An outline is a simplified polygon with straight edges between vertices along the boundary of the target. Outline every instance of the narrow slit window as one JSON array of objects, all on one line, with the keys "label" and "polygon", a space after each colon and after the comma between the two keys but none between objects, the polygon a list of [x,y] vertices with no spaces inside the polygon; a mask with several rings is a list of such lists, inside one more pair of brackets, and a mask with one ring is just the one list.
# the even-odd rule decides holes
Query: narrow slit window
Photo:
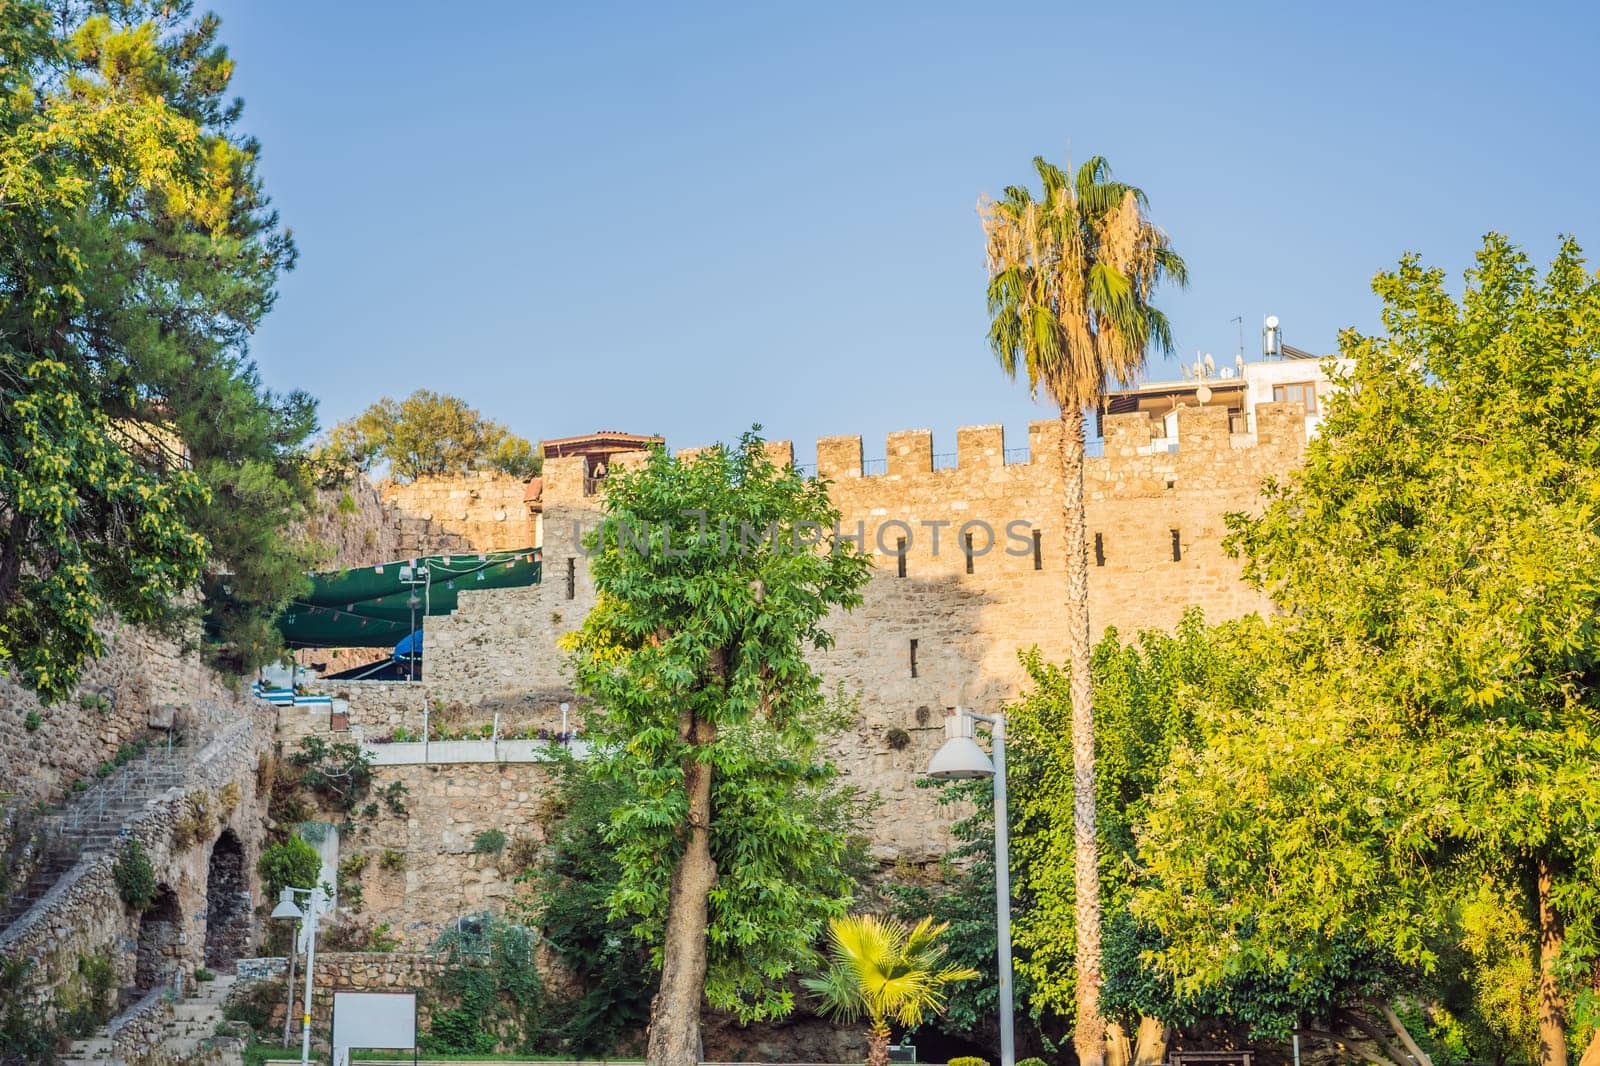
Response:
[{"label": "narrow slit window", "polygon": [[566,571],[566,599],[571,600],[575,599],[576,585],[576,561],[575,557],[568,557]]},{"label": "narrow slit window", "polygon": [[[1034,570],[1042,570],[1042,531],[1036,529],[1032,531],[1033,567]],[[1097,550],[1098,548],[1098,533],[1097,535]]]},{"label": "narrow slit window", "polygon": [[1180,562],[1182,557],[1182,552],[1180,532],[1177,528],[1170,531],[1171,545],[1171,557],[1173,562]]},{"label": "narrow slit window", "polygon": [[906,538],[902,537],[897,539],[897,576],[903,578],[907,576],[907,543]]},{"label": "narrow slit window", "polygon": [[974,538],[971,532],[964,534],[965,568],[966,573],[970,575],[974,573],[974,550],[973,552]]},{"label": "narrow slit window", "polygon": [[1106,559],[1103,534],[1097,532],[1094,536],[1094,553],[1096,566],[1104,567]]},{"label": "narrow slit window", "polygon": [[918,677],[918,640],[914,638],[909,640],[909,662],[910,676],[914,678]]}]

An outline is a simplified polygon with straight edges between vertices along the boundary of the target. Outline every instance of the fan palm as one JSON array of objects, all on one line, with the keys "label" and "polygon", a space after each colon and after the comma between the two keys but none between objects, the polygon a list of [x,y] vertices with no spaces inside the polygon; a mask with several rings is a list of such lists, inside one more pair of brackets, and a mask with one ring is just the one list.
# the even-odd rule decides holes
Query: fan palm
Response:
[{"label": "fan palm", "polygon": [[935,924],[930,916],[913,927],[894,919],[868,915],[834,918],[830,923],[830,956],[828,968],[818,977],[805,979],[801,983],[818,997],[823,1012],[849,1024],[865,1017],[871,1026],[866,1066],[887,1066],[891,1021],[912,1028],[945,1010],[947,985],[979,976],[975,970],[944,963],[945,949],[936,942],[949,923]]},{"label": "fan palm", "polygon": [[1146,219],[1147,199],[1140,189],[1112,180],[1107,160],[1096,156],[1081,165],[1070,182],[1065,171],[1037,156],[1033,162],[1044,187],[1042,200],[1025,187],[1006,187],[1002,200],[981,199],[979,209],[987,244],[989,343],[1005,372],[1013,378],[1023,372],[1034,395],[1042,391],[1059,407],[1068,653],[1072,714],[1075,909],[1077,970],[1075,1046],[1081,1066],[1103,1066],[1106,1028],[1098,1006],[1101,975],[1100,914],[1094,792],[1094,727],[1090,670],[1090,635],[1083,477],[1086,411],[1100,404],[1111,382],[1129,384],[1139,375],[1151,347],[1170,354],[1173,339],[1167,317],[1149,301],[1162,281],[1186,285],[1186,267],[1163,233]]}]

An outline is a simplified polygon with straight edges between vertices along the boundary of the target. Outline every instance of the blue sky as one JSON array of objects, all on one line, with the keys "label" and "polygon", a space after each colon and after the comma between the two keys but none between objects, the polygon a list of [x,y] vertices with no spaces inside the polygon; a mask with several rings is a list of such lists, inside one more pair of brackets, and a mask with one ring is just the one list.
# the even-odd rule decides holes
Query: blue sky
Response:
[{"label": "blue sky", "polygon": [[[1107,155],[1119,177],[1143,186],[1191,272],[1190,290],[1165,295],[1181,351],[1210,350],[1230,364],[1244,316],[1247,352],[1257,349],[1262,315],[1280,315],[1288,344],[1329,352],[1342,326],[1376,327],[1370,277],[1409,249],[1458,274],[1486,229],[1503,230],[1543,260],[1566,231],[1600,251],[1599,16],[1585,5],[1361,4],[726,4],[390,3],[227,0],[217,4],[246,104],[245,127],[264,142],[264,178],[302,252],[253,348],[269,386],[311,388],[329,425],[379,397],[425,387],[455,392],[533,440],[606,428],[665,433],[675,447],[729,438],[757,420],[809,459],[815,436],[861,432],[873,457],[891,429],[932,428],[936,450],[953,450],[957,425],[1004,422],[1011,442],[1047,410],[999,373],[986,347],[978,194],[1031,178],[1030,157]],[[1178,376],[1158,359],[1151,377]]]}]

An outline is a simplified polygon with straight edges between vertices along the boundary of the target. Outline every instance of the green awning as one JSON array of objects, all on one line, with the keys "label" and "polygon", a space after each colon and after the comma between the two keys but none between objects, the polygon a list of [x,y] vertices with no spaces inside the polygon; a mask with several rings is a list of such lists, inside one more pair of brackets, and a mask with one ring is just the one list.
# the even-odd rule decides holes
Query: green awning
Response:
[{"label": "green awning", "polygon": [[411,632],[413,616],[420,628],[424,616],[449,614],[457,608],[460,591],[526,587],[540,582],[541,560],[537,549],[530,548],[499,552],[430,556],[312,575],[312,591],[294,601],[276,621],[288,646],[303,648],[328,647],[392,647]]}]

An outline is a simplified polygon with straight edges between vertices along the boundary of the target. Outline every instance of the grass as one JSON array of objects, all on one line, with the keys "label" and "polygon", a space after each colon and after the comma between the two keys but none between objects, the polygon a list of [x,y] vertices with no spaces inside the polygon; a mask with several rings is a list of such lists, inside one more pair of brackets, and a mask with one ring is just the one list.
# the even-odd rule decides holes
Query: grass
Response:
[{"label": "grass", "polygon": [[[527,1063],[572,1062],[571,1057],[508,1054],[468,1055],[427,1054],[418,1052],[415,1060],[419,1065],[435,1063]],[[265,1066],[269,1064],[299,1064],[298,1043],[293,1051],[276,1044],[263,1044],[252,1041],[244,1052],[245,1066]],[[351,1053],[352,1062],[414,1062],[410,1051],[368,1051],[358,1050]],[[597,1059],[593,1060],[578,1060],[622,1066],[643,1062],[637,1059]]]}]

